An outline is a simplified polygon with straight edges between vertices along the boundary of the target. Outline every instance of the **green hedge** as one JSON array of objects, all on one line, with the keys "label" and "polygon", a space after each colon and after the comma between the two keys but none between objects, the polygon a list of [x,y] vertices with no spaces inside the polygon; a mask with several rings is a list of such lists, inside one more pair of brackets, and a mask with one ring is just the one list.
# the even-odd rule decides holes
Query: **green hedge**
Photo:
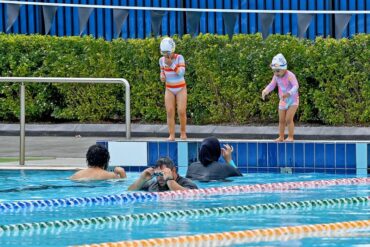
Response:
[{"label": "green hedge", "polygon": [[[188,114],[189,122],[195,124],[239,124],[276,122],[278,118],[277,109],[278,99],[276,91],[270,95],[265,103],[260,98],[261,91],[273,77],[269,65],[273,56],[280,52],[286,56],[290,70],[296,74],[300,85],[300,105],[297,115],[298,120],[302,122],[319,122],[327,124],[370,124],[370,35],[361,34],[349,39],[340,40],[317,38],[314,42],[286,35],[271,35],[264,41],[260,35],[235,35],[231,41],[225,36],[207,34],[192,38],[186,35],[181,38],[175,37],[178,52],[184,56],[187,64],[186,79],[188,87]],[[159,81],[159,39],[131,40],[118,39],[110,42],[90,37],[65,37],[10,35],[1,34],[0,39],[0,76],[88,77],[102,77],[125,78],[131,83],[131,116],[133,121],[149,123],[164,122],[166,118],[164,103],[164,84]],[[27,84],[26,107],[27,121],[72,121],[97,122],[124,119],[124,86],[112,84],[103,85],[61,84]],[[0,121],[17,121],[19,113],[19,84],[0,83]]]}]

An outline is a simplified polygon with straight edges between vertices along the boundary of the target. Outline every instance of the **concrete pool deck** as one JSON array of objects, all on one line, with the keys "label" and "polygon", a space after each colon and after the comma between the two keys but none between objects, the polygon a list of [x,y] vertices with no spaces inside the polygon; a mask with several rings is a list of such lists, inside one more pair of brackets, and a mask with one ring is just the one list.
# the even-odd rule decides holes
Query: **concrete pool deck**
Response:
[{"label": "concrete pool deck", "polygon": [[[98,137],[118,137],[125,138],[126,124],[26,124],[26,136],[67,136]],[[230,139],[273,139],[277,137],[278,129],[278,124],[266,126],[252,126],[248,125],[244,126],[216,125],[188,125],[187,130],[188,138],[202,138],[210,136],[215,136],[219,138]],[[370,141],[370,127],[339,127],[317,126],[301,126],[297,124],[295,130],[295,140],[365,140]],[[133,139],[138,138],[162,138],[168,136],[167,125],[153,124],[155,125],[139,124],[131,124],[131,135]],[[0,124],[0,136],[19,136],[19,124]],[[179,126],[176,126],[177,134],[179,131]]]},{"label": "concrete pool deck", "polygon": [[[125,141],[125,124],[26,124],[26,166],[19,166],[18,161],[0,162],[0,169],[34,169],[71,170],[86,168],[85,154],[89,146],[95,144],[97,140],[117,140]],[[249,140],[270,141],[277,137],[278,126],[223,126],[209,125],[201,126],[189,125],[187,129],[188,133],[189,141],[197,141],[209,136],[215,136],[223,140]],[[309,140],[320,141],[361,141],[370,142],[370,128],[364,127],[338,127],[316,126],[297,126],[295,129],[295,137],[297,141],[305,141]],[[19,124],[0,124],[0,157],[19,157]],[[166,140],[167,134],[167,125],[148,125],[132,124],[132,141],[151,141]],[[42,157],[38,160],[27,160],[27,157]]]}]

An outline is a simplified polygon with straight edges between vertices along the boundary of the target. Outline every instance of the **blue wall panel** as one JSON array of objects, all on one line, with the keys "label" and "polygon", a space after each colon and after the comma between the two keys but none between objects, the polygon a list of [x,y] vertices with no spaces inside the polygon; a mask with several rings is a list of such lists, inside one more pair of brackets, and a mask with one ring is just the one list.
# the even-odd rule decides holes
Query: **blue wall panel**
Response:
[{"label": "blue wall panel", "polygon": [[[215,14],[213,13],[205,13],[207,26],[206,27],[203,31],[202,29],[202,33],[216,33],[215,26]],[[209,4],[206,5],[206,8],[215,8],[216,6],[214,4],[214,0],[209,0],[205,1]],[[203,4],[199,5],[202,6],[202,5]],[[203,2],[202,0],[201,3]],[[208,19],[208,23],[207,21]]]},{"label": "blue wall panel", "polygon": [[[105,18],[105,39],[110,40],[113,38],[114,31],[113,30],[113,10],[106,9],[104,10]],[[104,0],[107,2],[111,3],[111,0]],[[112,4],[107,4],[110,5]],[[98,23],[97,25],[99,25]]]},{"label": "blue wall panel", "polygon": [[[177,33],[177,13],[175,12],[169,12],[168,17],[169,15],[169,32],[170,36],[172,36]],[[177,7],[176,4],[176,0],[169,0],[169,7]]]},{"label": "blue wall panel", "polygon": [[[248,156],[247,149],[247,143],[238,143],[237,154],[237,161],[236,163],[238,167],[247,167],[248,162],[247,159],[247,154]],[[234,151],[235,153],[235,150]]]},{"label": "blue wall panel", "polygon": [[[80,30],[79,29],[79,22],[78,13],[78,9],[74,8],[72,8],[73,13],[72,18],[73,16],[72,26],[73,24],[73,35],[79,35]],[[77,4],[80,2],[77,0],[73,0],[73,3]],[[103,25],[103,23],[100,23],[100,25]]]},{"label": "blue wall panel", "polygon": [[[217,31],[216,33],[220,35],[224,34],[223,22],[222,13],[216,13],[216,23]],[[224,1],[228,1],[229,0],[226,0],[222,1],[215,1],[216,3],[216,9],[221,9],[225,8],[222,6],[224,5],[223,3]]]},{"label": "blue wall panel", "polygon": [[[336,142],[332,143],[326,142],[309,142],[277,143],[270,141],[266,142],[220,142],[222,148],[224,144],[230,144],[233,148],[232,158],[240,171],[252,173],[259,172],[280,172],[282,167],[292,168],[293,173],[308,172],[313,172],[339,174],[355,174],[360,169],[365,176],[367,168],[370,164],[370,144],[361,142],[360,143],[352,142]],[[198,152],[201,142],[178,142],[155,141],[153,142],[148,142],[148,166],[154,166],[158,158],[168,156],[174,161],[177,166],[179,163],[185,168],[183,171],[184,174],[188,165],[198,160]],[[109,146],[108,141],[98,141],[96,142],[105,146]],[[219,162],[224,163],[224,159],[220,157]]]},{"label": "blue wall panel", "polygon": [[286,167],[294,167],[294,161],[295,163],[294,154],[294,144],[292,143],[286,143]]},{"label": "blue wall panel", "polygon": [[[281,32],[285,34],[290,33],[292,33],[291,26],[291,21],[292,15],[284,14],[283,15],[283,32]],[[283,0],[283,4],[282,9],[286,10],[290,10],[291,8],[291,1],[289,0]]]},{"label": "blue wall panel", "polygon": [[[366,15],[365,17],[366,21],[365,19],[365,24],[366,28],[365,29],[366,33],[370,33],[370,15]],[[366,0],[364,9],[367,10],[369,10],[370,8],[370,0]]]},{"label": "blue wall panel", "polygon": [[305,167],[308,168],[312,168],[312,170],[315,166],[315,148],[314,143],[305,143],[305,149],[304,147],[305,153]]},{"label": "blue wall panel", "polygon": [[[128,17],[129,33],[129,38],[137,38],[136,33],[137,28],[136,23],[136,11],[134,10],[130,10],[129,13]],[[135,6],[135,0],[128,0],[129,6]],[[153,6],[159,6],[159,2],[158,0],[154,0],[153,2]]]},{"label": "blue wall panel", "polygon": [[255,143],[248,143],[247,151],[248,153],[247,157],[248,159],[248,167],[257,167],[257,144]]},{"label": "blue wall panel", "polygon": [[[247,14],[249,15],[250,25],[250,29],[249,33],[254,33],[258,32],[258,27],[257,22],[258,24],[258,18],[257,14]],[[257,9],[257,0],[250,0],[249,3],[249,9]]]},{"label": "blue wall panel", "polygon": [[[272,24],[272,29],[270,29],[270,34],[273,33],[273,34],[278,33],[282,33],[281,30],[283,25],[282,20],[283,15],[281,14],[276,14],[275,16],[275,20],[273,26]],[[265,9],[283,9],[281,5],[280,0],[276,1],[267,1],[266,4]],[[271,3],[273,4],[268,4]]]},{"label": "blue wall panel", "polygon": [[[248,32],[248,28],[249,24],[248,15],[246,14],[240,14],[239,21],[237,25],[237,28],[238,32],[242,33],[246,33]],[[248,1],[246,0],[241,0],[240,3],[240,9],[247,9],[248,7]]]},{"label": "blue wall panel", "polygon": [[[73,36],[73,29],[71,23],[72,18],[73,14],[72,12],[72,8],[65,8],[65,20],[63,24],[65,25],[65,32],[66,30],[65,35],[71,36],[72,34]],[[66,3],[70,3],[72,1],[68,0],[66,2]]]},{"label": "blue wall panel", "polygon": [[336,144],[336,148],[335,152],[336,156],[335,161],[336,159],[336,168],[345,169],[346,167],[346,163],[345,156],[346,158],[345,144]]},{"label": "blue wall panel", "polygon": [[278,143],[278,152],[277,156],[278,154],[277,165],[279,167],[285,167],[286,165],[286,156],[285,143]]},{"label": "blue wall panel", "polygon": [[[47,2],[61,3],[107,5],[128,6],[151,6],[180,8],[184,7],[188,8],[245,9],[270,9],[299,10],[330,10],[331,6],[335,10],[370,10],[370,0],[263,0],[148,0],[50,0]],[[42,6],[22,6],[17,20],[12,27],[9,32],[26,34],[39,33],[44,33]],[[114,39],[113,11],[109,9],[95,9],[90,17],[86,28],[83,33],[108,40]],[[122,28],[120,38],[145,38],[151,36],[151,28],[150,11],[143,11],[131,10],[127,19]],[[59,7],[49,34],[60,36],[79,35],[78,8]],[[169,35],[182,34],[187,31],[186,26],[186,14],[182,12],[170,12],[163,16],[161,35]],[[315,15],[305,36],[313,40],[316,36],[326,36],[334,34],[332,29],[333,15]],[[297,14],[276,14],[274,23],[268,32],[297,35]],[[225,34],[225,26],[221,13],[202,13],[199,32],[204,33],[210,33]],[[234,28],[235,33],[254,33],[262,31],[258,14],[239,14]],[[353,15],[348,26],[343,33],[343,37],[349,37],[357,33],[370,33],[370,15]],[[5,33],[7,16],[5,4],[0,4],[0,31]]]},{"label": "blue wall panel", "polygon": [[[316,33],[317,29],[316,30],[317,24],[317,15],[315,15],[312,20],[310,25],[308,29],[308,36],[310,39],[314,39],[316,37]],[[314,1],[308,1],[307,8],[309,10],[316,10],[317,3]]]},{"label": "blue wall panel", "polygon": [[[168,18],[168,12],[167,14],[163,16],[162,23],[162,35],[169,35]],[[168,7],[167,2],[167,0],[161,0],[159,6],[164,7]]]},{"label": "blue wall panel", "polygon": [[[150,11],[145,11],[145,37],[150,37],[151,33],[151,20]],[[152,0],[145,0],[145,6],[151,6],[151,4]],[[123,34],[127,33],[127,30],[122,30]],[[125,38],[123,35],[122,38]],[[126,23],[127,22],[123,23],[126,24]],[[123,3],[122,5],[124,5]]]},{"label": "blue wall panel", "polygon": [[277,143],[270,143],[266,144],[268,145],[267,149],[268,151],[267,166],[270,167],[277,167]]},{"label": "blue wall panel", "polygon": [[305,163],[304,158],[305,158],[304,153],[304,144],[302,143],[295,143],[294,145],[295,161],[294,160],[295,167],[303,168],[305,167]]},{"label": "blue wall panel", "polygon": [[[239,25],[240,19],[240,15],[238,15],[238,18],[237,18],[234,30],[235,33],[240,33],[240,23]],[[240,1],[233,1],[232,7],[230,8],[235,9],[240,9]],[[241,2],[243,2],[242,0]]]}]

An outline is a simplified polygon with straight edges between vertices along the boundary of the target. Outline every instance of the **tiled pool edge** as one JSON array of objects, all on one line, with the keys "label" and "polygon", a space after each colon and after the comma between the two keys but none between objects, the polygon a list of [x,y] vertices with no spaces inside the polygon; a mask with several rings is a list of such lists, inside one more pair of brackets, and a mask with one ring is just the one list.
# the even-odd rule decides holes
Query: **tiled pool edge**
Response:
[{"label": "tiled pool edge", "polygon": [[[282,172],[305,173],[315,172],[320,173],[343,174],[355,174],[361,176],[367,176],[370,165],[370,146],[368,142],[343,141],[337,141],[333,142],[327,141],[312,141],[285,143],[279,143],[268,141],[227,141],[234,148],[233,157],[234,162],[243,173],[252,173],[257,172],[261,173],[272,172],[278,173]],[[111,166],[122,166],[128,171],[141,171],[149,166],[153,166],[158,158],[164,156],[168,156],[173,159],[179,170],[180,174],[184,174],[189,164],[197,160],[199,146],[201,142],[193,141],[188,142],[184,141],[177,142],[153,141],[140,142],[146,147],[139,150],[132,150],[128,153],[125,151],[131,142],[125,141],[106,141],[102,140],[96,142],[109,148],[111,156]],[[132,157],[141,157],[139,163],[137,162],[133,165],[125,162],[129,156],[132,163]],[[110,146],[115,146],[114,150],[110,149]]]}]

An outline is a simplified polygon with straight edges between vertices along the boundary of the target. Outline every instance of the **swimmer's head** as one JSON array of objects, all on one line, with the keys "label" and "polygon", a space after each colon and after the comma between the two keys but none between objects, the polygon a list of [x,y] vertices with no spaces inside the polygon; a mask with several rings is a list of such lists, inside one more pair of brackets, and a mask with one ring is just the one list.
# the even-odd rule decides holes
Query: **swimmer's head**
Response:
[{"label": "swimmer's head", "polygon": [[90,146],[86,154],[86,158],[88,167],[99,167],[106,170],[108,167],[108,165],[110,157],[108,150],[104,147],[96,144],[97,145],[94,145]]},{"label": "swimmer's head", "polygon": [[287,68],[287,62],[284,56],[280,53],[273,57],[273,58],[270,66],[272,70],[286,70]]},{"label": "swimmer's head", "polygon": [[160,51],[162,55],[169,55],[173,53],[174,53],[175,49],[175,43],[172,38],[167,37],[162,40],[160,44]]}]

